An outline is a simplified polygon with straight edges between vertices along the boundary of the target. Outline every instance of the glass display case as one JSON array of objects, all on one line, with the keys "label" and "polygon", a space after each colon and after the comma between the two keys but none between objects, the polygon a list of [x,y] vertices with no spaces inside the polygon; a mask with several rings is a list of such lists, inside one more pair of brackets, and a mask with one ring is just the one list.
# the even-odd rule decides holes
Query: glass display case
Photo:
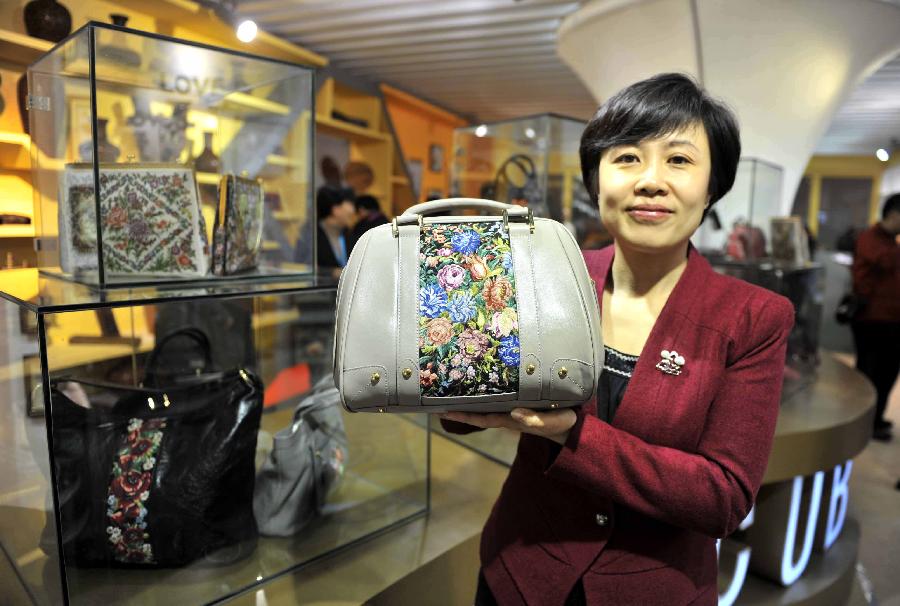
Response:
[{"label": "glass display case", "polygon": [[274,577],[424,514],[429,507],[429,436],[425,415],[348,414],[342,410],[331,376],[335,284],[316,278],[154,286],[102,290],[27,269],[0,271],[0,402],[4,415],[0,453],[0,538],[5,596],[20,604],[206,604],[250,591]]},{"label": "glass display case", "polygon": [[788,338],[786,381],[784,385],[786,393],[814,377],[811,372],[819,362],[819,339],[825,289],[825,268],[819,263],[793,264],[769,261],[755,262],[741,262],[730,260],[722,256],[710,256],[709,260],[717,272],[741,279],[776,292],[789,299],[794,306],[795,314],[794,325]]},{"label": "glass display case", "polygon": [[733,187],[725,196],[714,205],[713,210],[692,237],[692,241],[699,250],[716,254],[723,253],[736,260],[749,260],[763,258],[771,248],[772,237],[770,219],[783,214],[781,210],[783,171],[781,167],[761,159],[745,157],[740,159]]},{"label": "glass display case", "polygon": [[491,199],[528,206],[539,216],[551,218],[564,223],[570,228],[583,248],[597,248],[611,241],[600,223],[597,206],[590,198],[582,182],[578,148],[585,122],[551,113],[528,117],[456,129],[454,133],[451,172],[451,195],[456,196]]},{"label": "glass display case", "polygon": [[167,281],[239,279],[304,274],[313,268],[312,148],[313,72],[311,68],[92,21],[57,45],[28,68],[29,107],[38,263],[41,271],[96,286],[129,286]]}]

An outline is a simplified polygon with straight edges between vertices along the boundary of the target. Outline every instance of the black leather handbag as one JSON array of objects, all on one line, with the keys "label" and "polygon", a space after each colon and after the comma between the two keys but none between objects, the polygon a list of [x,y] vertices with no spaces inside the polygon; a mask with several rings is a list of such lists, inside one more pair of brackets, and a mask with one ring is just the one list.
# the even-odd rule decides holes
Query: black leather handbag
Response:
[{"label": "black leather handbag", "polygon": [[256,375],[242,368],[213,373],[201,366],[180,375],[160,370],[165,366],[164,348],[176,335],[196,340],[208,361],[208,339],[187,329],[161,341],[151,356],[143,385],[138,387],[74,379],[58,379],[51,382],[54,452],[62,551],[68,566],[178,567],[201,558],[212,564],[231,562],[253,551],[258,534],[253,512],[256,440],[262,411],[263,387]]}]

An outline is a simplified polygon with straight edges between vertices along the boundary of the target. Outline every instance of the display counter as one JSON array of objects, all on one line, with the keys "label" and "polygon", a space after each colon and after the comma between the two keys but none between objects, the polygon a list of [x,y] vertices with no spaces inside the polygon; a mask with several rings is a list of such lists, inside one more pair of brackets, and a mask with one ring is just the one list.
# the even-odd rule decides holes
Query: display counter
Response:
[{"label": "display counter", "polygon": [[[327,513],[300,535],[286,538],[262,537],[248,558],[222,565],[143,570],[81,567],[63,544],[66,563],[61,568],[47,513],[51,513],[49,468],[61,443],[47,444],[47,422],[62,418],[45,396],[28,402],[29,388],[59,376],[103,377],[123,371],[120,352],[108,351],[99,310],[111,309],[122,338],[132,339],[124,370],[133,374],[147,363],[144,350],[172,327],[207,325],[211,339],[217,338],[218,312],[241,310],[252,347],[240,358],[274,390],[283,371],[308,366],[311,379],[328,372],[327,354],[334,293],[332,285],[263,282],[167,289],[147,288],[97,293],[77,284],[42,277],[32,270],[5,281],[4,324],[6,332],[4,402],[8,415],[2,497],[4,521],[0,530],[7,566],[0,566],[0,596],[22,596],[21,603],[163,603],[168,595],[187,605],[226,601],[237,604],[408,604],[430,591],[439,603],[468,604],[476,585],[479,534],[515,455],[517,434],[497,431],[450,437],[438,429],[429,441],[426,427],[439,428],[436,418],[420,415],[342,415],[351,450],[342,488],[330,495]],[[867,444],[874,408],[874,390],[861,375],[824,352],[817,368],[805,373],[787,372],[770,465],[754,511],[736,534],[721,543],[720,604],[848,603],[859,539],[858,527],[846,518],[851,461]],[[103,365],[92,356],[72,361],[53,349],[85,334],[102,341],[92,346],[113,354]],[[273,406],[263,414],[257,456],[266,458],[270,437],[288,424],[292,406]],[[37,378],[31,374],[34,354],[42,361]],[[225,344],[213,351],[233,354]]]},{"label": "display counter", "polygon": [[[253,592],[244,593],[228,603],[241,606],[311,604],[335,606],[355,604],[394,605],[423,603],[470,604],[475,589],[480,531],[506,475],[506,470],[515,454],[517,437],[513,432],[492,431],[460,436],[438,431],[431,443],[431,509],[427,517],[421,518],[289,574],[275,578]],[[826,353],[817,371],[790,385],[784,397],[763,494],[774,486],[841,465],[865,447],[874,407],[874,390],[860,374]],[[740,541],[724,541],[720,582],[724,603],[747,604],[850,604],[865,603],[853,581],[860,533],[858,525],[851,519],[827,551],[810,555],[802,575],[787,588],[754,572],[752,566],[739,585],[734,582],[735,564],[752,558],[739,556],[748,546]],[[808,516],[809,506],[799,508]],[[432,428],[441,427],[434,417]]]}]

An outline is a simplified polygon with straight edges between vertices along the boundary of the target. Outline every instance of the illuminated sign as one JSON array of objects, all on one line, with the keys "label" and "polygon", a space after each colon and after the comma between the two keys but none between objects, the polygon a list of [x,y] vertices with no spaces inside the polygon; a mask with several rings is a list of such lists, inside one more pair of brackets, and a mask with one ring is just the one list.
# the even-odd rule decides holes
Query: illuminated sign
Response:
[{"label": "illuminated sign", "polygon": [[852,460],[827,472],[821,470],[810,477],[798,476],[789,481],[762,486],[754,507],[733,536],[717,543],[717,550],[721,559],[723,550],[734,554],[735,562],[726,590],[719,595],[719,605],[729,606],[735,602],[740,594],[749,572],[776,582],[786,587],[798,580],[807,568],[813,550],[825,551],[832,547],[843,529],[849,502],[849,481],[852,469]]}]

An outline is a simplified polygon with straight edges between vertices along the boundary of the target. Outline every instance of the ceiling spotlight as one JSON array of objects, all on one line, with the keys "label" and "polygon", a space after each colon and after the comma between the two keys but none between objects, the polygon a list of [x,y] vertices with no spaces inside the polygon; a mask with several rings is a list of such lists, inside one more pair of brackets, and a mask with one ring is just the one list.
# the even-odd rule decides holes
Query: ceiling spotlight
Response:
[{"label": "ceiling spotlight", "polygon": [[484,137],[487,133],[488,131],[487,126],[482,124],[478,126],[475,130],[475,135],[478,137]]},{"label": "ceiling spotlight", "polygon": [[242,42],[248,43],[254,40],[258,32],[258,28],[255,22],[251,20],[243,20],[238,26],[236,31],[238,39]]},{"label": "ceiling spotlight", "polygon": [[529,127],[525,129],[525,134],[527,138],[532,139],[536,136],[536,133],[534,129],[530,127]]},{"label": "ceiling spotlight", "polygon": [[879,148],[876,152],[876,156],[880,161],[885,162],[889,161],[890,156],[888,152],[883,148]]}]

